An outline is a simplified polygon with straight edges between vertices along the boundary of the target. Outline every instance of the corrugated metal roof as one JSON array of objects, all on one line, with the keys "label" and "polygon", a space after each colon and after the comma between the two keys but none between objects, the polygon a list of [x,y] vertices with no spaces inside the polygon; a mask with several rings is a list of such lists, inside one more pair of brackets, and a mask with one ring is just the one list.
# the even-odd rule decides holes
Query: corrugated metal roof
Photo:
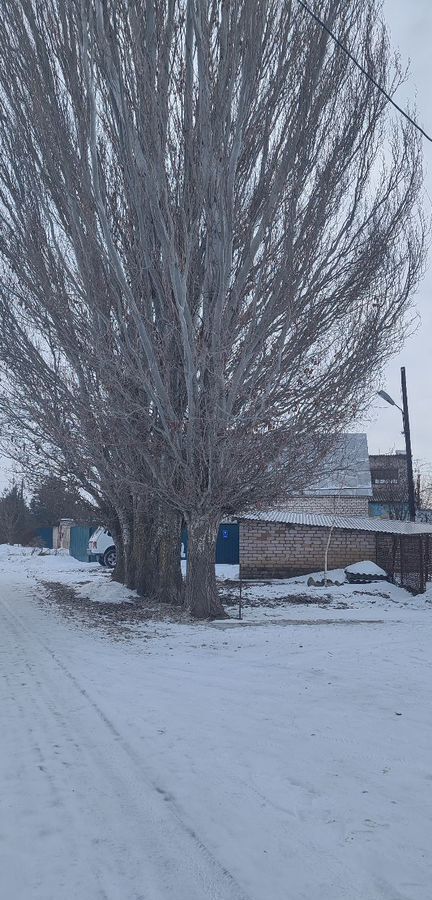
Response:
[{"label": "corrugated metal roof", "polygon": [[366,433],[346,433],[339,436],[337,447],[327,457],[320,466],[320,470],[303,493],[307,495],[320,496],[362,496],[373,497],[367,439]]},{"label": "corrugated metal roof", "polygon": [[280,509],[261,512],[251,513],[241,516],[241,520],[270,522],[291,525],[300,525],[331,528],[332,526],[338,529],[367,531],[375,533],[380,532],[392,534],[404,534],[408,535],[423,534],[432,534],[432,523],[415,523],[404,521],[391,520],[363,517],[314,514],[288,511]]}]

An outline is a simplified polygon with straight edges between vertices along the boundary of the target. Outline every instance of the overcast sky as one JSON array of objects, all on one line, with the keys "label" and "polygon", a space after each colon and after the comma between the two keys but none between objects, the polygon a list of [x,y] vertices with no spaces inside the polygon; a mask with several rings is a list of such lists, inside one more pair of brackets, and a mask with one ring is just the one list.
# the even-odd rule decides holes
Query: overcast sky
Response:
[{"label": "overcast sky", "polygon": [[[430,252],[426,274],[415,299],[421,319],[418,330],[407,342],[401,354],[392,361],[385,372],[383,387],[400,405],[400,366],[406,366],[413,450],[414,457],[423,460],[432,470],[432,273]],[[432,5],[431,0],[384,0],[384,13],[391,35],[393,46],[398,49],[404,62],[410,60],[410,76],[397,98],[401,105],[405,105],[408,100],[416,102],[418,123],[432,135]],[[401,432],[400,413],[377,398],[373,405],[369,422],[364,423],[367,431],[370,452],[385,451],[389,449],[404,449],[404,440]],[[432,143],[423,140],[427,190],[425,212],[430,218],[432,210]]]}]

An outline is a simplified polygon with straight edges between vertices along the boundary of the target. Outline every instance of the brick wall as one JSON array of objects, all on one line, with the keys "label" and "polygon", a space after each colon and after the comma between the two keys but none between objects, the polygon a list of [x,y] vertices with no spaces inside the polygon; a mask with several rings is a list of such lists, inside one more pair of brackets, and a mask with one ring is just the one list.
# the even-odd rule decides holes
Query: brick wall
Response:
[{"label": "brick wall", "polygon": [[293,497],[283,501],[281,506],[284,510],[296,512],[323,514],[336,514],[340,515],[368,517],[369,513],[369,502],[368,497],[342,496],[341,497],[327,496],[302,496],[298,497]]},{"label": "brick wall", "polygon": [[[241,574],[243,578],[265,578],[292,577],[299,574],[305,574],[323,569],[325,548],[329,532],[328,528],[260,522],[241,522],[240,527],[240,560]],[[328,569],[343,568],[352,563],[367,559],[375,560],[376,552],[375,533],[369,532],[334,529],[329,549]]]}]

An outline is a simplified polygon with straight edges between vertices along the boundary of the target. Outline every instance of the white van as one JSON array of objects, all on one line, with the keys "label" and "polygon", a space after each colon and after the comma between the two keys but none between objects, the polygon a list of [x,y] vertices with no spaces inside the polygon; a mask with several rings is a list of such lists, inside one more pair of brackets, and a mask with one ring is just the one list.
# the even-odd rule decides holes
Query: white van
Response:
[{"label": "white van", "polygon": [[88,548],[88,552],[89,556],[96,556],[100,564],[112,569],[116,566],[116,550],[111,533],[105,528],[100,525],[90,537]]}]

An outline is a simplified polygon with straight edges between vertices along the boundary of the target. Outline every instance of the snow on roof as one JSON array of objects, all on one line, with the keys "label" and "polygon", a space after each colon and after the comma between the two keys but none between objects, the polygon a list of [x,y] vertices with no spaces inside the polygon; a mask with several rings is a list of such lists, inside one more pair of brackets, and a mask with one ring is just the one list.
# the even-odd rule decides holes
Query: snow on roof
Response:
[{"label": "snow on roof", "polygon": [[303,495],[324,496],[361,496],[372,497],[372,489],[367,438],[366,434],[361,433],[341,434],[336,448],[326,459],[321,466],[316,478],[307,489],[303,490]]},{"label": "snow on roof", "polygon": [[280,509],[263,512],[250,513],[240,517],[242,521],[256,521],[294,525],[299,525],[330,528],[332,526],[337,529],[367,531],[375,533],[380,532],[391,534],[413,535],[418,534],[432,534],[432,523],[416,523],[404,521],[379,519],[375,518],[336,515],[314,514],[287,511]]}]

